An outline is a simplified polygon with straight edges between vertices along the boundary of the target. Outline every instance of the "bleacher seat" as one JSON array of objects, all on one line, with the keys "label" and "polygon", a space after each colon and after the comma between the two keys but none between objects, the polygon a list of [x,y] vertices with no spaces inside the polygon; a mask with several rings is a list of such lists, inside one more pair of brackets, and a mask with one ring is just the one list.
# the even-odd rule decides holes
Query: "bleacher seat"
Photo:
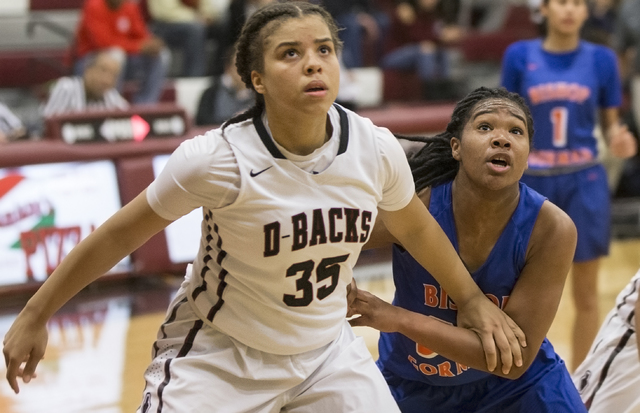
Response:
[{"label": "bleacher seat", "polygon": [[[499,65],[503,54],[508,45],[518,40],[535,37],[538,33],[538,28],[531,19],[528,6],[520,5],[511,5],[501,29],[493,32],[469,32],[459,46],[463,59],[464,70],[468,71],[475,64],[489,63],[491,72],[499,72]],[[423,90],[421,83],[417,76],[412,71],[384,70],[384,100],[388,102],[402,101],[407,102],[414,102],[424,99]],[[473,89],[477,86],[473,86],[467,76],[464,80],[468,83],[467,88]],[[483,84],[487,86],[498,86],[491,84]]]},{"label": "bleacher seat", "polygon": [[497,31],[484,33],[478,32],[470,32],[465,38],[460,46],[463,52],[464,57],[467,62],[485,61],[500,62],[504,52],[509,45],[514,42],[523,39],[532,38],[538,36],[538,29],[535,23],[531,19],[530,10],[528,6],[524,5],[512,5],[509,10],[501,29]]}]

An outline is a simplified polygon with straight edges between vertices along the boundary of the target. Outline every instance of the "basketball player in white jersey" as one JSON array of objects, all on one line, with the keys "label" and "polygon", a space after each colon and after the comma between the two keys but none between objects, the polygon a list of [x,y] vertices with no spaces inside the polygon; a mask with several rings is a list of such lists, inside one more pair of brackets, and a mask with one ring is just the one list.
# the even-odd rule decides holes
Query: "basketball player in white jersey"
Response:
[{"label": "basketball player in white jersey", "polygon": [[591,413],[640,413],[640,339],[638,335],[640,328],[640,318],[638,314],[640,310],[639,292],[640,288],[640,271],[638,271],[617,297],[615,307],[611,310],[600,329],[587,357],[572,375],[574,382],[580,393],[582,399]]},{"label": "basketball player in white jersey", "polygon": [[271,3],[248,18],[237,46],[237,69],[246,85],[256,92],[256,105],[215,130],[182,143],[156,181],[75,248],[27,304],[6,335],[4,347],[8,381],[17,393],[17,377],[30,381],[46,347],[46,321],[67,300],[171,222],[197,208],[203,206],[202,235],[199,252],[167,314],[154,346],[153,359],[145,374],[146,386],[139,412],[368,412],[392,413],[399,411],[385,382],[361,338],[356,338],[346,320],[348,287],[352,281],[352,269],[378,215],[397,239],[440,281],[463,314],[462,324],[478,332],[486,348],[488,368],[495,368],[498,347],[502,363],[522,365],[521,345],[526,345],[522,331],[481,293],[439,226],[416,195],[404,151],[390,132],[333,103],[339,89],[338,38],[335,23],[324,9],[307,2]]}]

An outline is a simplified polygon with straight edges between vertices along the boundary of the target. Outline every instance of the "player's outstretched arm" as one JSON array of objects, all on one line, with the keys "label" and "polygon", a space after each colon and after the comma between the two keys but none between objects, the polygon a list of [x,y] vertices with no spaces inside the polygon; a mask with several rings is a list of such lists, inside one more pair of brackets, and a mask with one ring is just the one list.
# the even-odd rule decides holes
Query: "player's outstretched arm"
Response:
[{"label": "player's outstretched arm", "polygon": [[350,321],[353,326],[368,326],[387,332],[398,332],[442,355],[470,367],[513,379],[520,377],[534,360],[554,318],[573,257],[577,237],[575,227],[569,217],[555,206],[547,202],[543,206],[530,241],[527,262],[509,299],[505,312],[525,331],[529,346],[522,349],[523,361],[521,366],[516,366],[507,371],[502,356],[498,361],[498,369],[492,370],[487,368],[483,345],[479,337],[470,330],[445,324],[433,318],[391,305],[363,290],[358,290],[356,300],[351,304],[350,313],[362,315]]},{"label": "player's outstretched arm", "polygon": [[47,280],[27,303],[16,319],[4,338],[3,352],[7,369],[6,378],[13,390],[18,394],[19,390],[17,378],[21,377],[26,384],[34,375],[36,367],[44,354],[47,343],[46,323],[54,313],[82,289],[108,271],[121,260],[139,247],[151,237],[172,222],[157,215],[148,204],[145,190],[141,194],[115,214],[75,247],[61,263]]},{"label": "player's outstretched arm", "polygon": [[406,207],[397,211],[380,211],[380,217],[389,231],[418,262],[434,276],[458,306],[459,317],[458,322],[460,326],[471,329],[479,335],[483,345],[488,370],[493,371],[496,366],[499,352],[503,370],[509,372],[513,364],[517,366],[522,365],[522,355],[521,346],[526,346],[525,335],[517,325],[485,296],[473,280],[444,232],[418,197],[416,194]]}]

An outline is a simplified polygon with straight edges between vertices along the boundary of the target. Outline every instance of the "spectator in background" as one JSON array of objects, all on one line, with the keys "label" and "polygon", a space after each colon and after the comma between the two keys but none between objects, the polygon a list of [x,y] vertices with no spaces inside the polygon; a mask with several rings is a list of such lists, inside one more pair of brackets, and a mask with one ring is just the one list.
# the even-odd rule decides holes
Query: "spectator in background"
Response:
[{"label": "spectator in background", "polygon": [[178,75],[186,77],[204,76],[206,71],[206,42],[210,28],[220,17],[220,11],[214,9],[214,3],[209,0],[147,0],[149,13],[152,19],[151,30],[167,44],[170,48],[180,50],[182,54],[182,68]]},{"label": "spectator in background", "polygon": [[472,28],[482,32],[490,32],[500,30],[502,27],[508,14],[510,5],[508,0],[460,0],[460,8],[458,21],[459,25],[467,30]]},{"label": "spectator in background", "polygon": [[613,39],[617,17],[617,11],[618,1],[614,0],[591,0],[589,3],[589,16],[582,29],[581,37],[588,41],[605,45],[610,47],[613,46]]},{"label": "spectator in background", "polygon": [[340,37],[344,44],[342,54],[343,63],[347,69],[360,67],[364,66],[364,58],[363,53],[365,38],[375,43],[381,43],[388,28],[389,24],[389,16],[377,8],[373,0],[318,0],[333,17],[341,29]]},{"label": "spectator in background", "polygon": [[195,121],[196,125],[220,125],[226,120],[247,109],[252,106],[254,99],[252,92],[247,88],[236,70],[235,61],[235,52],[232,50],[227,53],[225,60],[225,72],[220,76],[214,76],[212,85],[204,91],[200,99]]},{"label": "spectator in background", "polygon": [[87,58],[86,66],[82,76],[66,77],[60,78],[52,89],[50,95],[43,112],[45,117],[72,112],[79,112],[97,110],[127,109],[130,105],[120,94],[115,87],[120,74],[123,62],[119,58],[122,54],[102,51]]},{"label": "spectator in background", "polygon": [[640,126],[640,50],[637,49],[640,44],[640,0],[623,0],[619,7],[617,20],[613,43],[620,59],[623,82],[629,86],[631,98],[631,107],[633,114],[634,125],[636,129]]},{"label": "spectator in background", "polygon": [[386,53],[383,58],[381,66],[385,69],[408,70],[415,70],[423,84],[423,96],[427,99],[439,100],[457,97],[451,74],[452,56],[450,48],[455,46],[464,36],[464,32],[461,27],[456,24],[456,16],[444,12],[443,4],[437,0],[406,0],[398,4],[392,19],[386,43]]},{"label": "spectator in background", "polygon": [[0,144],[9,142],[21,139],[27,136],[27,131],[21,120],[4,104],[0,102]]},{"label": "spectator in background", "polygon": [[168,58],[162,56],[168,56],[162,40],[149,32],[147,28],[138,5],[131,0],[85,0],[77,32],[76,43],[76,51],[77,59],[74,69],[75,74],[79,76],[83,73],[87,62],[91,55],[104,49],[119,48],[126,57],[118,85],[122,85],[122,80],[134,79],[141,84],[131,100],[137,104],[155,103],[159,101],[164,82]]},{"label": "spectator in background", "polygon": [[214,61],[212,70],[214,76],[221,75],[224,71],[224,57],[228,55],[233,48],[240,35],[243,26],[246,20],[259,8],[273,2],[273,0],[231,0],[228,7],[226,21],[223,23],[224,27],[220,34],[220,45],[217,52],[218,58]]}]

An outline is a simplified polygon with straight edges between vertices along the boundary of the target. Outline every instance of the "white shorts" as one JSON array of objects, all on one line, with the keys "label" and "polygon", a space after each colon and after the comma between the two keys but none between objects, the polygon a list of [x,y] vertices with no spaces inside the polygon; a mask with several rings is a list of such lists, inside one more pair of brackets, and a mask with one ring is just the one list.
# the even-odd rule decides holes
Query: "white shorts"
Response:
[{"label": "white shorts", "polygon": [[620,319],[614,309],[609,314],[599,332],[587,357],[572,375],[573,380],[580,393],[582,399],[589,409],[590,413],[619,413],[629,412],[640,413],[640,356],[638,350],[636,333]]},{"label": "white shorts", "polygon": [[276,355],[259,351],[245,345],[204,323],[198,318],[187,300],[184,283],[168,309],[167,317],[160,329],[154,348],[153,360],[145,373],[146,384],[143,400],[138,413],[164,412],[171,413],[246,413],[276,413],[280,412],[303,413],[324,413],[361,412],[400,413],[398,408],[381,373],[375,364],[362,338],[356,338],[346,319],[340,336],[333,342],[316,350],[294,355]]}]

